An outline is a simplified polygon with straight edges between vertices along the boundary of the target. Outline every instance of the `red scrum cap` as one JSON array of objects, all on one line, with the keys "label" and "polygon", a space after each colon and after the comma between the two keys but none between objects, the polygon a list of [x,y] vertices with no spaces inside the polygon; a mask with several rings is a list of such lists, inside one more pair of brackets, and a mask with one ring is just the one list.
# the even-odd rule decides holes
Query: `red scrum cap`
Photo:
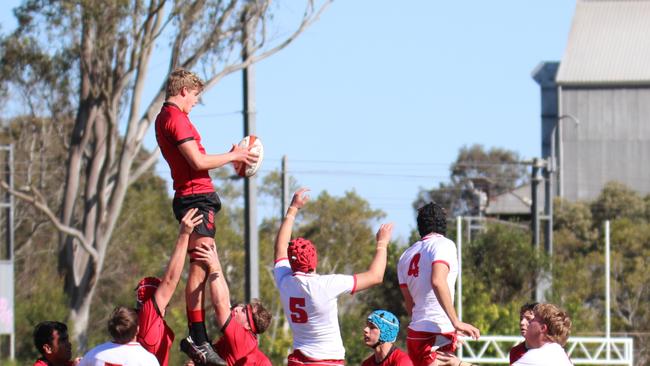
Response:
[{"label": "red scrum cap", "polygon": [[315,247],[310,240],[302,238],[297,238],[291,241],[290,241],[287,252],[289,259],[290,265],[293,271],[306,272],[315,271],[317,264],[317,252]]},{"label": "red scrum cap", "polygon": [[135,290],[136,292],[138,307],[142,306],[142,304],[152,297],[157,289],[161,282],[160,278],[152,277],[146,277],[141,279],[138,284]]}]

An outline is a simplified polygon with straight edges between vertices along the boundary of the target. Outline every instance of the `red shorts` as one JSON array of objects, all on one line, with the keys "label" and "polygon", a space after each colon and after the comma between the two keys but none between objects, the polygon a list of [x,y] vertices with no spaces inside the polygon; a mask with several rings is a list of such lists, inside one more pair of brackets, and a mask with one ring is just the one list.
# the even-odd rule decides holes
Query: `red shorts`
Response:
[{"label": "red shorts", "polygon": [[416,331],[408,329],[407,334],[407,346],[408,354],[415,366],[427,366],[434,363],[437,356],[436,351],[438,350],[446,352],[455,352],[456,348],[456,340],[457,336],[455,332],[451,333],[435,333]]},{"label": "red shorts", "polygon": [[345,360],[318,360],[310,358],[301,353],[300,350],[296,350],[288,356],[288,366],[301,366],[305,365],[312,366],[332,366],[345,365]]}]

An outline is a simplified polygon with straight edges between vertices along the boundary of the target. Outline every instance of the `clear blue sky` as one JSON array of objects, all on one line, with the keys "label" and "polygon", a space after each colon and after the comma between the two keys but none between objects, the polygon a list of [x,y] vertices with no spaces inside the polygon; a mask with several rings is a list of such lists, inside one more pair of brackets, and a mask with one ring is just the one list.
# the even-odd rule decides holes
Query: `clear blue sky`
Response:
[{"label": "clear blue sky", "polygon": [[[265,157],[262,173],[279,168],[282,155],[288,155],[290,172],[301,185],[311,187],[314,196],[324,189],[337,196],[352,189],[368,200],[372,207],[386,211],[388,221],[396,222],[398,235],[405,239],[415,224],[411,204],[420,188],[430,188],[449,178],[448,168],[462,146],[480,143],[487,147],[501,147],[517,151],[526,159],[540,155],[540,98],[538,85],[531,78],[531,71],[542,61],[562,59],[575,6],[571,0],[435,1],[388,1],[356,0],[335,2],[314,25],[293,44],[278,54],[256,65],[257,133],[265,144]],[[190,116],[201,133],[208,152],[222,152],[242,137],[241,104],[241,74],[233,74],[203,96],[205,105],[195,107]],[[296,1],[279,3],[279,18],[302,11]],[[15,25],[6,10],[0,19],[5,33]],[[273,207],[262,201],[261,213],[268,214]],[[169,176],[164,162],[157,167],[161,175]],[[148,147],[155,146],[154,138],[148,137]],[[14,7],[19,1],[10,0],[6,6]],[[165,65],[153,65],[152,74]]]}]

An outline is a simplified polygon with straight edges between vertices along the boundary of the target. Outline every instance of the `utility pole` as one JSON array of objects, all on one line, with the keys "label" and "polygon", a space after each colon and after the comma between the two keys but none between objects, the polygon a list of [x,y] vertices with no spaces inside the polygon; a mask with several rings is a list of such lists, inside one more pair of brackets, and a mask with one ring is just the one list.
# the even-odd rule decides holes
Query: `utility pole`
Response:
[{"label": "utility pole", "polygon": [[[259,298],[259,235],[257,227],[257,216],[256,207],[257,187],[255,177],[248,177],[244,179],[245,202],[245,221],[244,219],[245,233],[246,269],[246,282],[245,297],[247,302],[254,298]],[[254,135],[256,130],[255,117],[255,77],[253,63],[243,69],[243,98],[244,136]],[[251,55],[248,53],[252,48],[255,29],[255,23],[249,19],[249,11],[243,11],[242,20],[245,25],[242,40],[243,44],[242,57],[245,63]]]},{"label": "utility pole", "polygon": [[[544,249],[545,253],[550,257],[552,256],[552,196],[550,192],[552,188],[549,177],[549,162],[535,157],[532,162],[531,191],[531,225],[533,246],[538,253],[541,249],[541,231],[540,222],[543,218],[545,222]],[[545,302],[547,292],[551,289],[552,281],[552,274],[548,269],[540,272],[535,282],[535,287],[534,300],[538,302]],[[547,178],[545,184],[545,192],[544,215],[540,217],[539,210],[539,184],[543,179],[540,174],[540,169],[544,169],[544,174]]]},{"label": "utility pole", "polygon": [[281,168],[282,181],[281,210],[280,217],[283,218],[287,211],[289,204],[290,204],[289,199],[289,179],[287,161],[287,156],[283,154]]}]

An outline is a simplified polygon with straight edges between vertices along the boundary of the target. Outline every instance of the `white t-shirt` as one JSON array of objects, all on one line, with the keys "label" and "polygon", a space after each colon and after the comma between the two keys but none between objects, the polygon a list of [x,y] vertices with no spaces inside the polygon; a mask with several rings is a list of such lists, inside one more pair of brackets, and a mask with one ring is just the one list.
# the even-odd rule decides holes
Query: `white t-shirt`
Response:
[{"label": "white t-shirt", "polygon": [[111,342],[107,342],[92,349],[84,356],[78,366],[159,366],[159,363],[155,356],[147,351],[137,342],[130,342],[126,344],[118,344]]},{"label": "white t-shirt", "polygon": [[398,263],[397,271],[400,287],[406,287],[414,301],[414,306],[412,312],[412,318],[408,328],[413,330],[436,333],[446,333],[455,331],[449,318],[441,306],[432,288],[431,282],[432,268],[433,264],[439,262],[446,264],[449,268],[447,282],[453,303],[455,288],[455,283],[458,273],[458,263],[456,246],[454,242],[439,234],[429,234],[405,250]]},{"label": "white t-shirt", "polygon": [[339,295],[346,293],[354,293],[356,286],[356,277],[348,275],[322,275],[299,272],[293,273],[287,258],[276,261],[274,272],[274,278],[279,291],[285,314],[293,333],[293,350],[300,350],[305,356],[319,360],[343,360],[345,356],[345,351],[339,329],[337,299]]},{"label": "white t-shirt", "polygon": [[541,348],[530,349],[518,360],[512,366],[544,366],[548,365],[557,366],[573,366],[565,350],[557,343],[545,343]]}]

